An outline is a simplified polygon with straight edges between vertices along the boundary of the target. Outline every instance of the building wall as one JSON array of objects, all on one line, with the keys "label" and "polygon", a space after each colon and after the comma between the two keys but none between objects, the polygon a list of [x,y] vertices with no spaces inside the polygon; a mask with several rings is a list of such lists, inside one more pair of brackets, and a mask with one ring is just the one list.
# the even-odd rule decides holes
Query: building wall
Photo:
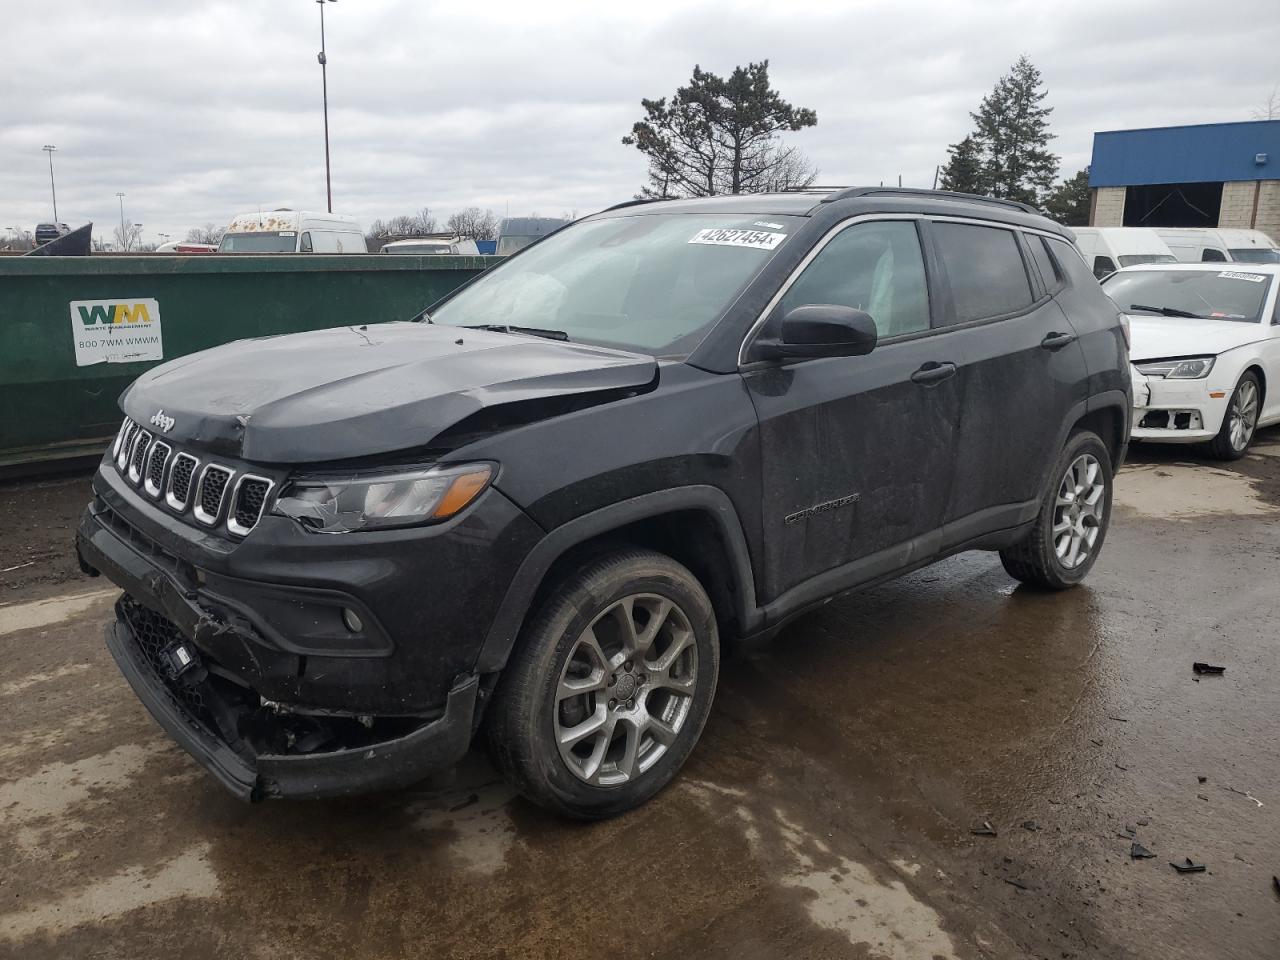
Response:
[{"label": "building wall", "polygon": [[1123,226],[1123,222],[1126,191],[1125,186],[1096,188],[1093,193],[1090,226],[1115,227]]},{"label": "building wall", "polygon": [[1252,224],[1256,181],[1235,181],[1224,183],[1218,226],[1225,228],[1250,228]]},{"label": "building wall", "polygon": [[1256,220],[1253,228],[1263,231],[1275,241],[1280,242],[1280,180],[1267,180],[1260,184],[1259,200]]}]

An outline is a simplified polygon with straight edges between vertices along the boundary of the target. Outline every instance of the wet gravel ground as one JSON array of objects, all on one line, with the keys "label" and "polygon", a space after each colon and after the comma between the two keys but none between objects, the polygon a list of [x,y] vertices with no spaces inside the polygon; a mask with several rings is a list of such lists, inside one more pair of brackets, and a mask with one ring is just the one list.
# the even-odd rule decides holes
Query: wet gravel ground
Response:
[{"label": "wet gravel ground", "polygon": [[[361,800],[245,806],[230,798],[157,728],[118,675],[101,641],[114,593],[76,573],[68,544],[88,484],[84,477],[0,487],[0,958],[208,958],[686,957],[1025,958],[1277,958],[1280,949],[1280,733],[1280,567],[1280,430],[1261,435],[1255,456],[1229,466],[1193,462],[1180,450],[1136,449],[1118,484],[1116,514],[1103,555],[1084,588],[1054,596],[1016,587],[991,554],[967,553],[877,589],[837,600],[768,642],[728,652],[715,708],[702,743],[676,783],[645,808],[611,823],[586,826],[552,820],[510,793],[478,753],[452,773],[408,791]],[[1195,660],[1226,665],[1225,675],[1196,677]],[[1207,870],[1180,876],[1168,864],[1189,857]],[[1134,839],[1156,856],[1131,859]]]}]

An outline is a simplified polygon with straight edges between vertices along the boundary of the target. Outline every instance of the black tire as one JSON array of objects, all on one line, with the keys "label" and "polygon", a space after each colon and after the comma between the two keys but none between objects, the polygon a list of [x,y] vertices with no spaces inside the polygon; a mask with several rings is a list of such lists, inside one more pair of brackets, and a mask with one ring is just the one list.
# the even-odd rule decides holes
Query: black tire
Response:
[{"label": "black tire", "polygon": [[[1208,455],[1218,460],[1229,461],[1240,459],[1246,453],[1256,431],[1257,417],[1261,410],[1262,394],[1261,384],[1256,374],[1251,370],[1244,373],[1234,388],[1218,433],[1204,448]],[[1247,426],[1243,439],[1243,445],[1238,447],[1231,441],[1233,412],[1241,402],[1242,391],[1246,390],[1246,383],[1251,387],[1253,400],[1253,423]]]},{"label": "black tire", "polygon": [[[649,800],[674,777],[698,741],[713,701],[719,666],[719,639],[713,608],[703,587],[688,569],[663,554],[641,549],[621,549],[586,561],[553,590],[523,631],[499,683],[486,722],[491,755],[503,775],[528,798],[549,810],[576,819],[601,819],[621,814]],[[671,742],[660,745],[655,732],[648,752],[632,762],[633,774],[623,782],[600,784],[584,779],[592,758],[562,756],[556,730],[565,731],[605,714],[617,723],[591,739],[592,753],[604,741],[596,779],[605,777],[613,756],[613,778],[624,774],[629,735],[650,717],[649,710],[679,719],[660,729]],[[650,653],[635,656],[613,670],[580,641],[593,622],[601,650],[617,658],[624,633],[627,619],[643,636],[665,600],[675,612],[662,613]],[[661,687],[665,679],[657,665],[668,652],[679,649],[671,655],[683,671],[676,682],[695,681],[689,694]],[[557,697],[562,678],[592,683],[598,663],[606,688],[559,701]],[[624,689],[632,701],[608,699]],[[631,611],[617,604],[638,596]],[[621,715],[628,702],[639,710]],[[645,733],[636,733],[636,742],[643,745]],[[578,676],[590,665],[591,676]]]},{"label": "black tire", "polygon": [[[1053,590],[1064,590],[1079,584],[1091,569],[1103,546],[1111,515],[1113,484],[1113,468],[1108,448],[1095,433],[1083,430],[1072,433],[1055,464],[1035,524],[1022,540],[1000,552],[1001,561],[1009,575],[1022,582]],[[1099,464],[1098,480],[1102,485],[1100,521],[1092,524],[1098,530],[1082,562],[1072,566],[1059,556],[1053,528],[1059,517],[1058,495],[1068,472],[1079,459],[1088,456]]]}]

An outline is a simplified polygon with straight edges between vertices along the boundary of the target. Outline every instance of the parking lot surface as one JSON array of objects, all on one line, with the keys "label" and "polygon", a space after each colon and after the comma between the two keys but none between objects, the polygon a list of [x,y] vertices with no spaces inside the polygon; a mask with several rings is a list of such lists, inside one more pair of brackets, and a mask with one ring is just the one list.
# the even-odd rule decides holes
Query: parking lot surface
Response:
[{"label": "parking lot surface", "polygon": [[[1185,451],[1136,449],[1118,482],[1115,517],[1102,557],[1083,588],[1055,596],[1016,586],[993,554],[967,553],[876,589],[838,599],[767,642],[727,650],[715,708],[702,741],[675,784],[642,809],[614,821],[586,826],[552,819],[513,795],[476,750],[457,771],[407,791],[358,800],[250,805],[237,803],[158,729],[117,672],[101,640],[115,591],[74,571],[70,533],[88,490],[85,476],[0,486],[0,957],[450,958],[454,957],[1265,958],[1280,956],[1280,765],[1280,588],[1280,431],[1267,430],[1248,459],[1229,466],[1191,461]],[[1194,660],[1226,666],[1223,676],[1196,676]],[[1179,875],[1169,864],[1190,857],[1205,872]],[[1155,857],[1132,859],[1135,840]]]}]

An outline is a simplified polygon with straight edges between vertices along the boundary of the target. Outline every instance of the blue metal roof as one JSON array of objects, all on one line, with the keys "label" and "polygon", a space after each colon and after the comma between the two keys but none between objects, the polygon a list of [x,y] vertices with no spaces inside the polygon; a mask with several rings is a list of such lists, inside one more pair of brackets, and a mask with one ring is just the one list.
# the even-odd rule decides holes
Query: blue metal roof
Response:
[{"label": "blue metal roof", "polygon": [[[1280,120],[1272,120],[1114,131],[1095,133],[1089,182],[1091,187],[1120,186],[1152,184],[1280,179]],[[1260,165],[1255,159],[1258,154],[1266,154],[1266,161]]]}]

